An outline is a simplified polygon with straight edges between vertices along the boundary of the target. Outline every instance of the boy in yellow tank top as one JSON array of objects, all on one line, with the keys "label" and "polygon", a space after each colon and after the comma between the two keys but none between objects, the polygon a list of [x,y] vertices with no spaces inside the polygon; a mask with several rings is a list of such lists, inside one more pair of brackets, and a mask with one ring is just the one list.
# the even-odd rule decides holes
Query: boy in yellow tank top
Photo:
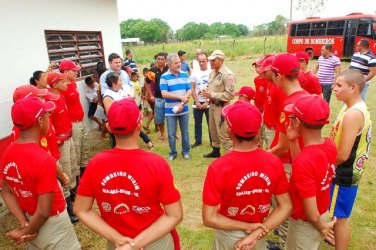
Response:
[{"label": "boy in yellow tank top", "polygon": [[359,70],[351,69],[341,73],[335,82],[333,90],[337,100],[345,102],[332,129],[331,137],[336,143],[338,149],[336,174],[332,184],[331,191],[330,217],[337,217],[337,222],[334,227],[336,249],[347,249],[350,239],[350,227],[348,222],[356,196],[359,182],[363,171],[363,164],[368,155],[371,137],[372,125],[368,109],[361,97],[361,93],[365,83],[365,78]]}]

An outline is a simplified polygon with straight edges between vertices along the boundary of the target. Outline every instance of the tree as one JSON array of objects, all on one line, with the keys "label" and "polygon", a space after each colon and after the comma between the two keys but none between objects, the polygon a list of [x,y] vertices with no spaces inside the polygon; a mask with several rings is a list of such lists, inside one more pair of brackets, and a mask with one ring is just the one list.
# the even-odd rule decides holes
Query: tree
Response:
[{"label": "tree", "polygon": [[232,23],[224,23],[223,26],[224,26],[223,30],[224,34],[230,36],[234,37],[238,37],[242,34],[241,33],[237,25]]},{"label": "tree", "polygon": [[125,21],[122,21],[120,24],[121,39],[122,38],[130,38],[137,37],[136,32],[133,28],[138,22],[145,21],[141,19],[129,19]]},{"label": "tree", "polygon": [[320,13],[323,9],[327,0],[298,0],[298,2],[295,8],[297,10],[301,10],[306,18],[311,17],[315,14],[318,13]]},{"label": "tree", "polygon": [[249,34],[249,30],[248,27],[242,24],[239,24],[238,27],[239,31],[240,31],[242,36],[247,36]]}]

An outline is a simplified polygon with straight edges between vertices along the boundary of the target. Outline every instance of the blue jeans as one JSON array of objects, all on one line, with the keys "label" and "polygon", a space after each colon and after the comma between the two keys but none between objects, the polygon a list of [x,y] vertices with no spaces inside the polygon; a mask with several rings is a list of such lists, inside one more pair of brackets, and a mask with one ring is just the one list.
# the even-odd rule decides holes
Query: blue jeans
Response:
[{"label": "blue jeans", "polygon": [[164,124],[165,116],[165,100],[162,98],[155,98],[155,107],[154,111],[155,119],[155,124]]},{"label": "blue jeans", "polygon": [[[196,124],[194,125],[195,131],[195,142],[201,144],[202,142],[202,125],[203,115],[205,115],[206,119],[207,125],[209,128],[208,122],[209,124],[209,108],[205,109],[201,109],[193,108],[194,123]],[[209,140],[210,138],[210,130],[209,132]],[[211,140],[210,141],[211,143]]]},{"label": "blue jeans", "polygon": [[367,90],[369,86],[369,82],[366,82],[363,89],[361,93],[362,100],[365,102],[366,98]]},{"label": "blue jeans", "polygon": [[323,85],[322,83],[321,88],[322,86],[322,91],[324,99],[326,100],[329,105],[330,103],[330,102],[332,91],[331,86],[333,85],[329,84],[327,84]]},{"label": "blue jeans", "polygon": [[168,139],[170,150],[169,156],[175,156],[177,155],[176,144],[176,138],[177,122],[179,122],[179,126],[181,131],[182,137],[182,154],[188,154],[190,149],[189,134],[188,128],[189,124],[189,113],[185,113],[187,114],[176,116],[166,116],[167,124]]}]

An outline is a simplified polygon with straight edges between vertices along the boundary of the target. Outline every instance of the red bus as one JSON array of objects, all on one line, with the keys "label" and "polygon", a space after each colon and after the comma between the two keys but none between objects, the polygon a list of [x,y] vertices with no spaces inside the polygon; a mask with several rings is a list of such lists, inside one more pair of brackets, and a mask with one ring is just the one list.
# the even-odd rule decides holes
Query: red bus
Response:
[{"label": "red bus", "polygon": [[376,15],[370,15],[359,13],[353,13],[342,17],[324,18],[314,17],[298,21],[290,22],[288,29],[287,50],[290,53],[294,53],[298,51],[305,51],[309,54],[311,58],[321,56],[321,49],[324,44],[333,44],[333,54],[340,58],[347,57],[351,57],[356,50],[356,44],[361,39],[367,39],[370,44],[370,50],[376,55]]}]

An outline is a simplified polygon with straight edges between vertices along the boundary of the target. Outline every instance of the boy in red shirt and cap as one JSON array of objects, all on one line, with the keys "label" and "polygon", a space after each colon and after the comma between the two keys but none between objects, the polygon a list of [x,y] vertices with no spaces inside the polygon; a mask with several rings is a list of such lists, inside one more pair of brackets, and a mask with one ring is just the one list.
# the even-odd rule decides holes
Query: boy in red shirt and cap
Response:
[{"label": "boy in red shirt and cap", "polygon": [[[224,108],[222,112],[228,125],[228,133],[233,143],[233,150],[216,160],[209,166],[206,176],[203,192],[203,220],[205,225],[216,229],[212,249],[221,250],[234,249],[236,245],[240,249],[247,247],[251,249],[265,249],[265,239],[258,240],[260,236],[273,229],[287,218],[292,210],[292,206],[288,190],[288,182],[281,161],[275,156],[258,147],[258,137],[262,118],[260,113],[255,106],[242,101],[237,102]],[[271,197],[274,193],[278,202],[276,207],[269,216]]]},{"label": "boy in red shirt and cap", "polygon": [[[82,68],[70,60],[64,60],[60,62],[59,68],[60,72],[67,75],[68,84],[67,85],[67,89],[61,93],[65,97],[66,103],[68,109],[70,120],[72,124],[72,138],[75,146],[77,163],[80,168],[80,173],[82,174],[88,162],[88,153],[89,151],[87,143],[88,141],[88,137],[86,129],[83,122],[84,114],[82,105],[80,101],[80,97],[79,93],[77,89],[77,85],[75,81],[79,70]],[[74,189],[72,195],[75,196],[76,187]]]},{"label": "boy in red shirt and cap", "polygon": [[66,211],[64,198],[56,178],[56,162],[48,153],[39,146],[40,136],[47,131],[49,124],[48,112],[46,110],[48,104],[41,102],[37,97],[28,97],[20,100],[13,105],[11,113],[14,125],[18,127],[20,131],[19,139],[7,148],[4,154],[1,165],[2,183],[3,188],[2,193],[3,198],[8,208],[20,223],[21,227],[8,233],[7,236],[18,243],[26,242],[28,249],[48,249],[52,247],[58,249],[80,249],[80,245]]},{"label": "boy in red shirt and cap", "polygon": [[79,170],[76,158],[76,153],[72,136],[72,125],[64,96],[59,94],[67,89],[66,74],[63,74],[55,72],[50,72],[47,76],[47,82],[50,87],[51,93],[58,95],[60,98],[54,102],[57,107],[50,117],[51,122],[55,129],[58,144],[61,155],[59,161],[62,168],[63,172],[67,174],[69,178],[69,184],[63,187],[63,191],[67,204],[67,209],[72,223],[78,222],[78,218],[73,213],[73,201],[71,195],[70,190],[76,187],[76,177],[79,176]]},{"label": "boy in red shirt and cap", "polygon": [[[182,210],[179,192],[174,185],[171,171],[166,161],[156,154],[139,149],[138,140],[139,134],[142,128],[142,116],[136,104],[133,100],[127,98],[113,102],[108,112],[108,128],[114,135],[116,139],[116,148],[101,152],[91,159],[81,179],[78,189],[74,207],[75,212],[83,223],[91,229],[108,240],[108,249],[141,249],[156,250],[163,249],[170,250],[174,249],[173,239],[170,233],[182,219]],[[98,204],[100,215],[92,209],[94,201]]]},{"label": "boy in red shirt and cap", "polygon": [[302,88],[311,94],[316,94],[322,96],[322,89],[319,81],[316,75],[315,75],[308,69],[309,57],[307,53],[303,51],[299,51],[295,54],[300,64],[300,72],[302,76],[304,79],[304,81],[299,81]]},{"label": "boy in red shirt and cap", "polygon": [[317,250],[322,242],[323,238],[334,238],[333,226],[337,220],[328,221],[328,213],[330,190],[331,183],[334,175],[337,153],[337,149],[334,141],[328,138],[323,138],[321,132],[323,126],[329,122],[329,115],[330,111],[328,103],[322,98],[317,95],[308,95],[300,97],[294,104],[287,105],[285,109],[290,113],[289,119],[288,136],[291,150],[293,148],[299,149],[299,143],[296,137],[299,135],[303,137],[304,146],[292,162],[292,171],[290,181],[290,192],[294,208],[290,218],[286,243],[286,249],[307,249]]},{"label": "boy in red shirt and cap", "polygon": [[249,103],[252,101],[250,100],[255,100],[255,92],[252,87],[248,86],[243,86],[239,91],[234,93],[234,96],[238,96],[238,100],[244,101]]},{"label": "boy in red shirt and cap", "polygon": [[[300,65],[298,60],[295,55],[284,53],[276,56],[273,61],[271,67],[273,83],[283,91],[286,95],[282,108],[276,130],[276,145],[270,149],[270,152],[278,156],[283,162],[286,174],[288,179],[290,178],[291,168],[291,162],[295,155],[290,154],[289,143],[286,133],[286,127],[289,122],[289,118],[290,113],[283,108],[293,103],[303,95],[309,95],[300,85],[298,80],[298,76],[300,69]],[[284,249],[287,233],[288,225],[288,220],[278,227],[279,238],[279,247],[272,247],[273,243],[268,242],[269,246],[269,249]],[[302,138],[298,137],[301,144],[302,146]]]}]

